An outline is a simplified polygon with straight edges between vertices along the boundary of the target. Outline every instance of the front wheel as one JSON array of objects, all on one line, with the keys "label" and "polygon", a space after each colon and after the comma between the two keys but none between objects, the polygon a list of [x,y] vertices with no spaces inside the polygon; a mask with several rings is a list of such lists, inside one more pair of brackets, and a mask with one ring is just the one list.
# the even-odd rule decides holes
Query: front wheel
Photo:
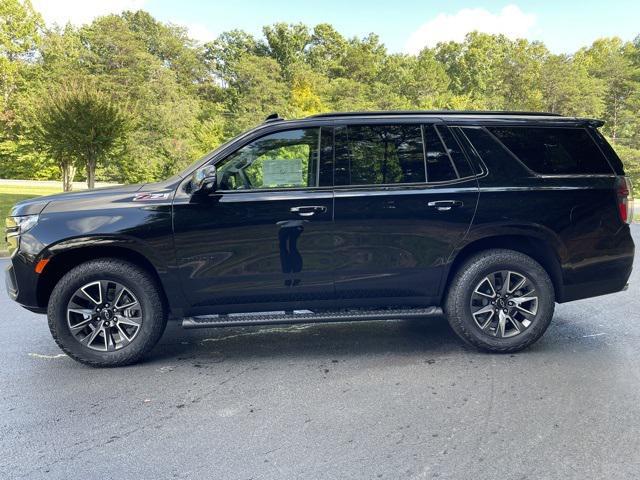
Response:
[{"label": "front wheel", "polygon": [[499,249],[494,249],[478,253],[467,260],[457,271],[449,287],[445,307],[448,320],[455,333],[467,342],[483,350],[506,353],[522,350],[538,340],[546,330],[553,316],[555,301],[553,284],[544,268],[529,256],[515,251]]},{"label": "front wheel", "polygon": [[127,365],[137,362],[152,349],[159,340],[166,326],[167,315],[156,281],[149,273],[135,265],[118,259],[105,258],[87,262],[76,267],[63,276],[53,290],[48,307],[48,324],[53,337],[62,350],[77,361],[94,367],[111,367]]}]

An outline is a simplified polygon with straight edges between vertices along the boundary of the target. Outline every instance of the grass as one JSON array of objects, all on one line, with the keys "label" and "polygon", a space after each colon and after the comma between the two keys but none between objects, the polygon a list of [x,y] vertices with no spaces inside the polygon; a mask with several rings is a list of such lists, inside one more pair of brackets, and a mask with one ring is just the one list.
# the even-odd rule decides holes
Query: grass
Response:
[{"label": "grass", "polygon": [[7,253],[6,248],[6,244],[4,240],[4,220],[9,213],[13,205],[18,202],[24,200],[39,196],[62,192],[61,187],[57,188],[50,185],[17,185],[0,183],[0,229],[2,231],[0,239],[0,256],[5,256]]}]

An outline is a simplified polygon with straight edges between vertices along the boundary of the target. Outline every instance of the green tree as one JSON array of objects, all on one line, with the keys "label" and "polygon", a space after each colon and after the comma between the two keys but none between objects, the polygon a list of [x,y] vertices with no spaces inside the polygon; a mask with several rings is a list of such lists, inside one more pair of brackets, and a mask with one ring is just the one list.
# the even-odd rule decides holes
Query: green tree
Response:
[{"label": "green tree", "polygon": [[342,57],[341,62],[342,69],[345,77],[364,83],[372,83],[378,80],[386,55],[386,49],[376,34],[372,33],[361,39],[355,38],[348,40],[345,53]]},{"label": "green tree", "polygon": [[597,39],[588,49],[583,49],[577,54],[577,58],[584,62],[590,74],[601,82],[602,99],[604,104],[604,116],[607,122],[603,130],[610,136],[613,143],[617,142],[619,137],[627,137],[633,134],[624,128],[632,122],[633,117],[637,117],[637,110],[634,111],[633,102],[640,87],[636,79],[638,70],[633,61],[632,44],[622,42],[618,37]]},{"label": "green tree", "polygon": [[337,78],[344,75],[344,58],[347,52],[347,40],[329,24],[319,24],[314,27],[306,54],[306,62],[317,72],[330,78]]},{"label": "green tree", "polygon": [[540,85],[542,97],[542,110],[572,116],[586,116],[597,117],[601,116],[603,107],[602,94],[602,83],[591,77],[583,64],[566,55],[550,55],[543,62],[540,79]]},{"label": "green tree", "polygon": [[229,109],[234,118],[231,134],[235,134],[263,121],[266,116],[275,112],[285,116],[290,112],[289,89],[283,81],[280,65],[272,58],[245,55],[238,62],[235,73],[229,84]]},{"label": "green tree", "polygon": [[[170,68],[168,63],[151,48],[150,43],[137,32],[125,18],[114,14],[98,19],[80,31],[83,48],[82,61],[85,70],[100,87],[101,91],[109,95],[114,102],[131,105],[132,114],[136,119],[136,128],[129,137],[129,148],[113,162],[111,167],[99,172],[110,179],[120,181],[149,181],[170,175],[189,163],[192,153],[197,150],[194,132],[202,112],[201,100],[196,96],[196,90],[180,84],[177,71]],[[168,35],[172,32],[168,30],[163,33]]]},{"label": "green tree", "polygon": [[76,166],[82,165],[86,167],[88,189],[94,188],[96,167],[100,163],[105,164],[118,148],[124,145],[126,137],[130,129],[130,120],[127,114],[105,94],[91,87],[75,83],[70,83],[61,87],[53,89],[37,112],[38,116],[34,131],[40,145],[48,151],[57,161],[62,172],[64,190],[70,190]]},{"label": "green tree", "polygon": [[33,147],[33,143],[25,133],[25,127],[22,117],[24,98],[32,87],[36,73],[36,61],[40,47],[43,24],[41,17],[33,8],[29,1],[9,0],[1,0],[0,5],[0,177],[9,178],[22,177],[26,175],[44,174],[45,170],[46,158]]},{"label": "green tree", "polygon": [[8,109],[10,96],[16,89],[20,81],[20,70],[27,60],[34,55],[41,39],[40,35],[43,23],[41,17],[33,8],[29,0],[22,1],[16,0],[1,0],[0,5],[0,90],[2,94],[2,110]]},{"label": "green tree", "polygon": [[488,109],[502,109],[505,103],[502,69],[511,43],[504,35],[491,35],[483,33],[473,32],[468,34],[463,43],[451,42],[440,44],[436,47],[436,57],[445,67],[448,76],[451,80],[451,94],[468,97],[475,108]]},{"label": "green tree", "polygon": [[259,42],[251,35],[241,30],[236,29],[223,33],[212,42],[205,44],[203,58],[210,74],[214,75],[224,82],[227,82],[235,70],[238,61],[246,55],[263,56],[267,55],[267,47],[263,43]]},{"label": "green tree", "polygon": [[505,47],[507,51],[499,68],[499,76],[501,80],[503,101],[502,108],[510,110],[527,110],[538,111],[542,109],[543,99],[541,88],[543,64],[549,53],[546,47],[541,42],[530,42],[523,39],[508,42]]},{"label": "green tree", "polygon": [[[161,22],[142,10],[100,17],[83,27],[46,28],[28,0],[0,0],[0,176],[51,178],[62,164],[67,184],[78,157],[41,146],[35,134],[39,110],[60,86],[74,79],[81,85],[90,85],[114,108],[127,111],[129,132],[93,170],[97,179],[124,182],[152,181],[175,173],[198,156],[238,133],[263,121],[266,115],[277,112],[286,117],[299,117],[325,111],[394,109],[517,109],[546,110],[569,115],[602,118],[606,121],[603,130],[620,149],[629,171],[634,172],[640,140],[640,36],[630,43],[614,38],[600,39],[573,55],[552,55],[542,43],[475,32],[468,34],[462,42],[445,42],[414,55],[389,53],[377,35],[347,38],[326,22],[315,26],[279,23],[264,27],[262,37],[235,29],[204,45],[191,39],[183,27]],[[85,178],[81,168],[76,176]]]},{"label": "green tree", "polygon": [[263,32],[267,42],[268,54],[278,62],[283,74],[287,79],[291,79],[291,72],[293,64],[303,61],[305,54],[305,50],[312,38],[307,26],[301,23],[297,24],[276,23],[276,24],[264,27]]}]

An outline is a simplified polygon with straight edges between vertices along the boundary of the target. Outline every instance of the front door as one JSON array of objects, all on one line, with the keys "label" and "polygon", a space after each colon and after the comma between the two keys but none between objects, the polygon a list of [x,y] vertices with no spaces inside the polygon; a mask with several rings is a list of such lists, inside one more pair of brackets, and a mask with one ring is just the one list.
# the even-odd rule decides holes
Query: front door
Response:
[{"label": "front door", "polygon": [[332,257],[333,240],[332,145],[332,129],[306,128],[278,131],[255,139],[221,161],[217,162],[218,182],[216,190],[206,195],[177,195],[174,204],[174,230],[177,257],[185,293],[192,306],[203,311],[261,311],[278,307],[304,308],[305,302],[314,299],[324,300],[333,298]]},{"label": "front door", "polygon": [[370,303],[406,305],[412,300],[418,303],[432,302],[437,298],[444,266],[454,248],[468,230],[478,201],[478,187],[470,166],[447,127],[421,123],[350,125],[336,127],[335,168],[336,296],[341,299],[366,299]]}]

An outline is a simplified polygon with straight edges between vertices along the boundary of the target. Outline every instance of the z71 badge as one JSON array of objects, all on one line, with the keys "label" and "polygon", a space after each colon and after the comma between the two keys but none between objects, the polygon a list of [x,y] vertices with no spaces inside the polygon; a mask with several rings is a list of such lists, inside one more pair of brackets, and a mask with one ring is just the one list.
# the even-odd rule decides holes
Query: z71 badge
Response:
[{"label": "z71 badge", "polygon": [[139,193],[135,195],[133,201],[148,201],[165,200],[169,198],[171,193],[167,192],[165,193]]}]

